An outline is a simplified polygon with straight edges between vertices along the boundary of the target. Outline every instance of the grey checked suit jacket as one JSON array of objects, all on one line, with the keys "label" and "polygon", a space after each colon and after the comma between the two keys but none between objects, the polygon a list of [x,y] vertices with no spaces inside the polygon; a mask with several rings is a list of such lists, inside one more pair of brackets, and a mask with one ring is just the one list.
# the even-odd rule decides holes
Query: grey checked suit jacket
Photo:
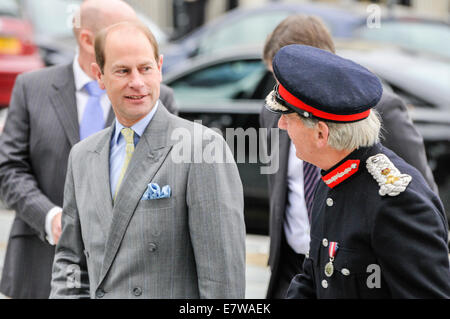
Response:
[{"label": "grey checked suit jacket", "polygon": [[[415,128],[408,114],[407,107],[399,97],[392,93],[384,90],[382,98],[376,107],[382,119],[382,136],[381,141],[383,145],[389,148],[422,173],[431,189],[438,193],[436,184],[433,177],[430,167],[428,165],[422,137]],[[280,130],[278,148],[274,151],[279,152],[279,170],[274,174],[268,176],[270,200],[270,223],[269,227],[270,239],[269,262],[271,269],[271,274],[267,294],[267,298],[274,298],[275,286],[278,282],[280,273],[281,245],[283,233],[283,227],[287,202],[287,174],[290,140],[285,130]],[[269,112],[263,107],[260,116],[260,126],[268,128],[278,128],[279,115]],[[269,134],[267,145],[271,145]]]},{"label": "grey checked suit jacket", "polygon": [[[71,147],[79,141],[79,129],[72,62],[71,64],[52,67],[21,75],[16,79],[4,132],[0,137],[0,198],[17,213],[10,233],[0,286],[0,292],[12,298],[48,298],[50,291],[51,270],[55,249],[45,240],[45,216],[53,206],[63,206],[63,190],[68,157]],[[170,106],[171,112],[176,112],[172,89],[161,85],[161,101]],[[112,122],[114,115],[111,109],[107,122],[108,127]]]},{"label": "grey checked suit jacket", "polygon": [[[111,196],[109,178],[109,158],[110,142],[114,129],[114,125],[86,139],[74,146],[70,156],[64,196],[63,221],[63,231],[57,247],[53,269],[51,298],[245,298],[245,226],[243,216],[243,190],[237,167],[230,151],[223,138],[216,133],[211,133],[215,141],[224,151],[227,163],[177,163],[172,156],[184,144],[186,150],[205,149],[207,140],[194,146],[194,141],[183,140],[183,144],[177,144],[171,137],[176,130],[194,135],[194,130],[202,127],[170,114],[161,104],[137,145],[113,206]],[[173,196],[164,199],[140,200],[150,182],[171,186]],[[80,278],[80,288],[68,288],[68,274],[75,267],[74,278]],[[189,161],[195,159],[193,150]]]}]

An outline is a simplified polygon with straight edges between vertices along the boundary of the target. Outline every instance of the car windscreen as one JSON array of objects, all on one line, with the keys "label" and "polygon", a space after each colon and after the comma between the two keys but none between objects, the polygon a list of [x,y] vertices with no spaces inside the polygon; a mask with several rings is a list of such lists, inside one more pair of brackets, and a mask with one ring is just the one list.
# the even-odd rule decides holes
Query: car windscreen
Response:
[{"label": "car windscreen", "polygon": [[366,40],[389,43],[401,46],[408,49],[424,52],[428,52],[450,58],[450,25],[443,23],[408,22],[391,22],[387,21],[382,23],[380,28],[371,28],[363,27],[356,31],[356,35]]},{"label": "car windscreen", "polygon": [[244,46],[249,46],[253,44],[260,44],[264,42],[268,34],[285,18],[291,13],[287,11],[279,11],[275,12],[264,12],[247,16],[246,18],[238,19],[232,23],[225,25],[219,29],[211,30],[202,40],[199,46],[199,53],[202,54],[218,52],[235,47]]},{"label": "car windscreen", "polygon": [[266,70],[261,60],[245,60],[229,61],[208,66],[191,72],[168,84],[173,88],[176,100],[181,104],[188,102],[202,101],[221,100],[252,99],[255,91],[258,85],[265,74]]}]

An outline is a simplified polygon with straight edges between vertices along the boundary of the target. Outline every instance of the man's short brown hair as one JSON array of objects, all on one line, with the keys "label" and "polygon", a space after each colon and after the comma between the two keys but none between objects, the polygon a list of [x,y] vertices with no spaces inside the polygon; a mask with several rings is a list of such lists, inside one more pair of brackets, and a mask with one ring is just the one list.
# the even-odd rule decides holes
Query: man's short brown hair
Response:
[{"label": "man's short brown hair", "polygon": [[271,62],[276,53],[284,46],[292,44],[301,44],[315,47],[335,53],[335,47],[331,35],[324,22],[319,17],[299,14],[297,15],[292,15],[284,19],[267,38],[264,46],[263,55],[263,59],[266,64]]},{"label": "man's short brown hair", "polygon": [[105,58],[105,53],[104,51],[106,39],[108,35],[112,30],[117,28],[126,26],[130,27],[135,28],[137,32],[142,32],[146,36],[153,48],[155,59],[158,64],[159,62],[159,48],[156,39],[153,34],[149,29],[149,28],[142,23],[137,21],[127,21],[125,22],[121,22],[110,26],[103,29],[96,35],[95,40],[95,52],[96,62],[99,66],[102,73],[104,72]]}]

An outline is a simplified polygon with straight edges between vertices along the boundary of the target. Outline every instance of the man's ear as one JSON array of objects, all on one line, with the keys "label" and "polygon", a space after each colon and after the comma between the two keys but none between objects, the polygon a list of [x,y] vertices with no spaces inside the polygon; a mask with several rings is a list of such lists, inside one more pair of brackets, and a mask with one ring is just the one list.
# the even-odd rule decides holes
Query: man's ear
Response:
[{"label": "man's ear", "polygon": [[329,129],[328,125],[324,122],[323,121],[319,121],[316,127],[317,128],[316,133],[316,140],[317,146],[318,148],[322,148],[328,145]]},{"label": "man's ear", "polygon": [[91,69],[92,73],[97,81],[99,85],[99,86],[103,91],[105,88],[105,86],[103,82],[102,72],[98,64],[96,63],[92,63],[91,65]]},{"label": "man's ear", "polygon": [[95,54],[94,41],[94,37],[93,33],[89,30],[85,29],[80,30],[79,39],[79,44],[81,48],[81,49],[90,54],[93,55]]},{"label": "man's ear", "polygon": [[159,60],[157,61],[158,65],[158,69],[160,76],[160,83],[162,80],[162,69],[163,61],[163,57],[162,53],[159,57]]},{"label": "man's ear", "polygon": [[163,61],[163,57],[162,53],[159,57],[159,60],[157,61],[158,63],[158,68],[161,73],[162,69]]}]

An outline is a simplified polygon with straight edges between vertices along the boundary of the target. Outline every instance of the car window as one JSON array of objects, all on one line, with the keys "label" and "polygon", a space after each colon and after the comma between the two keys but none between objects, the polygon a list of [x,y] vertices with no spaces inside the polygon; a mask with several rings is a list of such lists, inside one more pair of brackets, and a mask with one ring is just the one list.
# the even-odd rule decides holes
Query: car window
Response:
[{"label": "car window", "polygon": [[450,58],[450,26],[445,24],[409,22],[382,22],[381,28],[370,28],[364,27],[358,30],[357,31],[357,35],[364,39],[389,43],[399,45],[409,49],[429,52]]},{"label": "car window", "polygon": [[181,104],[184,101],[192,102],[195,101],[222,100],[245,99],[251,99],[255,90],[266,72],[265,66],[263,65],[262,60],[244,60],[221,63],[206,67],[184,76],[173,82],[168,84],[174,89],[175,97]]},{"label": "car window", "polygon": [[285,11],[281,11],[279,12],[264,12],[243,18],[233,23],[221,26],[220,29],[215,28],[209,32],[209,34],[205,36],[199,46],[199,54],[203,54],[207,53],[216,52],[233,47],[251,45],[264,43],[267,36],[283,19],[289,15],[289,12]]},{"label": "car window", "polygon": [[14,0],[1,0],[0,3],[0,16],[5,16],[18,17],[19,15],[19,7],[16,1]]}]

